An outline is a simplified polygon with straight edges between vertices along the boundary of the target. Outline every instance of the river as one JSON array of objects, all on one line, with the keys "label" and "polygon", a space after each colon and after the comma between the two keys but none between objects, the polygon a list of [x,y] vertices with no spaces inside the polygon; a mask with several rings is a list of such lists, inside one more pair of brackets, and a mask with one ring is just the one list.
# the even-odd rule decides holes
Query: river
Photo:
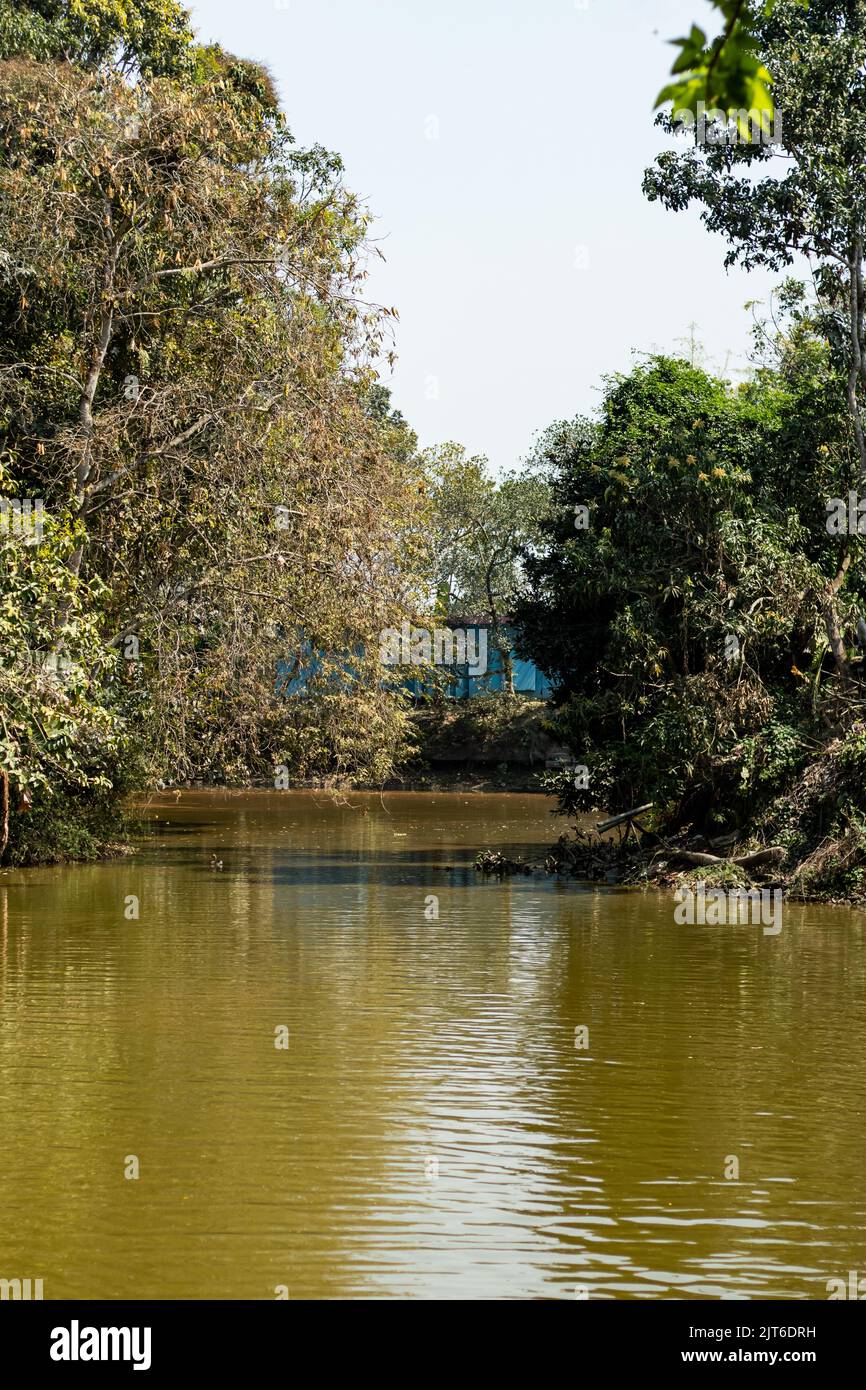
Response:
[{"label": "river", "polygon": [[354,795],[341,804],[315,793],[188,792],[155,800],[136,856],[98,864],[0,874],[0,1277],[43,1278],[45,1298],[315,1298],[356,1297],[825,1298],[827,1280],[866,1271],[865,914],[786,904],[783,931],[675,924],[672,899],[654,892],[588,887],[538,875],[497,883],[475,873],[472,859],[486,845],[538,858],[559,830],[545,798],[518,795],[422,794]]}]

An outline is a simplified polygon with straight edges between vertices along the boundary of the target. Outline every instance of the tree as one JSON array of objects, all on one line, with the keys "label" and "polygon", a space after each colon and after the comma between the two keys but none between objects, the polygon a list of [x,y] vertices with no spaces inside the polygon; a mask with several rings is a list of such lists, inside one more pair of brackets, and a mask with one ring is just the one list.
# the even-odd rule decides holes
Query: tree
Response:
[{"label": "tree", "polygon": [[[298,150],[278,109],[267,73],[218,49],[191,47],[182,12],[165,0],[117,6],[30,5],[36,30],[52,35],[53,48],[38,60],[0,26],[8,58],[0,66],[0,451],[22,494],[41,497],[64,534],[76,537],[66,560],[69,572],[97,602],[101,632],[114,651],[138,729],[162,775],[249,778],[288,762],[294,774],[385,775],[402,738],[406,718],[377,665],[378,634],[402,610],[411,578],[412,516],[421,499],[406,461],[414,444],[404,422],[379,406],[374,366],[394,313],[363,302],[368,215],[344,185],[340,160],[320,148]],[[276,690],[278,663],[307,669],[307,699],[286,701]],[[137,652],[134,681],[123,655],[130,638]],[[69,46],[70,23],[79,40],[68,61],[55,61]]]},{"label": "tree", "polygon": [[[861,0],[812,0],[806,9],[796,0],[778,0],[771,12],[755,22],[756,44],[774,76],[781,142],[773,147],[738,143],[726,138],[694,144],[684,153],[665,152],[645,176],[646,195],[676,211],[698,202],[707,229],[721,233],[731,245],[725,263],[782,269],[800,255],[810,260],[821,314],[844,376],[854,460],[837,479],[832,495],[845,494],[852,485],[866,492],[866,441],[860,400],[866,381],[866,292],[863,267],[866,194],[860,174],[866,149],[866,4]],[[838,598],[859,548],[855,535],[839,541],[835,566],[825,590],[824,619],[836,667],[843,679],[849,676],[847,633],[840,617]],[[843,340],[833,329],[844,324]],[[670,118],[660,118],[672,130]]]},{"label": "tree", "polygon": [[541,553],[527,560],[527,586],[514,608],[522,648],[555,680],[559,731],[579,762],[593,769],[592,795],[616,807],[650,801],[693,806],[695,796],[733,816],[805,746],[827,646],[820,627],[821,597],[827,581],[825,514],[821,494],[844,436],[844,414],[836,406],[834,373],[825,344],[796,337],[786,345],[786,370],[762,367],[753,382],[735,389],[682,361],[654,357],[608,382],[600,420],[554,424],[539,443],[554,472],[555,508]]},{"label": "tree", "polygon": [[490,472],[488,461],[482,456],[467,456],[465,448],[452,442],[423,451],[420,462],[432,511],[430,523],[432,568],[438,604],[449,615],[460,609],[465,613],[487,612],[490,617],[494,643],[499,651],[507,689],[514,690],[510,640],[503,627],[520,582],[523,558],[541,536],[541,524],[549,512],[550,488],[544,476],[532,468],[514,472],[497,481]]},{"label": "tree", "polygon": [[93,69],[107,64],[120,71],[145,75],[179,75],[189,71],[195,60],[194,38],[187,11],[178,0],[138,0],[120,5],[116,0],[0,0],[0,59],[27,56],[42,61],[65,61]]},{"label": "tree", "polygon": [[[751,122],[757,117],[759,135],[770,129],[774,108],[772,87],[773,77],[760,54],[759,19],[772,15],[777,0],[710,0],[725,22],[723,29],[712,41],[698,25],[692,25],[689,35],[671,41],[680,50],[671,70],[672,80],[661,91],[656,101],[658,107],[672,100],[674,111],[689,111],[698,115],[700,104],[708,111],[751,113],[740,119],[739,135],[751,140],[756,136]],[[810,0],[796,0],[807,7]]]},{"label": "tree", "polygon": [[[40,859],[93,856],[118,829],[117,794],[130,786],[136,762],[124,731],[114,679],[115,657],[101,639],[97,614],[101,585],[95,580],[86,585],[72,575],[66,562],[75,540],[50,516],[39,517],[44,532],[38,543],[5,512],[0,530],[0,858],[8,851],[14,862],[29,861],[38,843]],[[10,800],[18,814],[10,816]]]}]

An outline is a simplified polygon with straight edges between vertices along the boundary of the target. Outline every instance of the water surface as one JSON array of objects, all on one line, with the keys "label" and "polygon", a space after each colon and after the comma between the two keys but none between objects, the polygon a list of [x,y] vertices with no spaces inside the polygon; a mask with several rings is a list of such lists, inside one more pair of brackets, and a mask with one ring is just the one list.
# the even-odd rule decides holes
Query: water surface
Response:
[{"label": "water surface", "polygon": [[[188,793],[152,804],[153,829],[134,858],[97,865],[0,873],[0,1277],[43,1278],[46,1298],[271,1298],[284,1286],[292,1297],[478,1297],[707,1298],[826,1297],[826,1280],[866,1270],[866,1070],[863,1065],[866,977],[863,913],[787,906],[780,936],[764,936],[759,927],[677,927],[670,897],[531,877],[490,883],[471,869],[476,850],[487,844],[538,857],[557,832],[547,801],[537,797],[411,794],[355,797],[340,805],[317,793]],[[589,1028],[589,1048],[575,1048],[575,1028]]]}]

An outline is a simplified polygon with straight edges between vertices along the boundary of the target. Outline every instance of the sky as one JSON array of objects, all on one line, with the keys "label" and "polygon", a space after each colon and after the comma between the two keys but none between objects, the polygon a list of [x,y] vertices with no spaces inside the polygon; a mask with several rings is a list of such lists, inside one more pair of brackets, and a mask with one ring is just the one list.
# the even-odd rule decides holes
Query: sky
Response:
[{"label": "sky", "polygon": [[637,353],[686,351],[693,334],[709,367],[739,380],[748,369],[752,300],[765,300],[779,277],[724,269],[725,242],[702,227],[697,210],[674,214],[646,201],[640,189],[643,170],[670,141],[653,124],[653,102],[667,78],[674,51],[667,43],[698,22],[712,34],[719,26],[706,0],[198,0],[190,6],[200,41],[217,41],[235,54],[268,64],[298,144],[321,144],[343,156],[348,184],[376,217],[372,233],[386,261],[371,260],[370,299],[398,309],[396,368],[382,377],[424,446],[454,439],[501,471],[518,466],[549,422],[597,410],[605,373],[629,371]]}]

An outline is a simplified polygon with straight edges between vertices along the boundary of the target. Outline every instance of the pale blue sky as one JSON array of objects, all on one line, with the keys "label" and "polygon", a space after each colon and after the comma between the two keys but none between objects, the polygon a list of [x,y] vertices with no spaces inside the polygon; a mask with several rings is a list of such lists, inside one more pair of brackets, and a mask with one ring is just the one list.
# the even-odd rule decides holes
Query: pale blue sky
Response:
[{"label": "pale blue sky", "polygon": [[751,319],[743,304],[766,295],[777,277],[723,270],[724,242],[703,230],[696,212],[673,214],[643,200],[641,174],[665,141],[652,122],[652,104],[668,73],[673,52],[665,43],[711,15],[705,0],[260,0],[197,0],[191,7],[201,40],[217,40],[236,54],[268,63],[299,144],[320,143],[343,155],[349,185],[368,202],[387,263],[374,262],[369,296],[399,309],[396,370],[384,379],[424,445],[454,438],[503,469],[517,463],[549,421],[594,409],[603,373],[629,369],[633,351],[674,350],[693,320],[713,365],[745,368]]}]

